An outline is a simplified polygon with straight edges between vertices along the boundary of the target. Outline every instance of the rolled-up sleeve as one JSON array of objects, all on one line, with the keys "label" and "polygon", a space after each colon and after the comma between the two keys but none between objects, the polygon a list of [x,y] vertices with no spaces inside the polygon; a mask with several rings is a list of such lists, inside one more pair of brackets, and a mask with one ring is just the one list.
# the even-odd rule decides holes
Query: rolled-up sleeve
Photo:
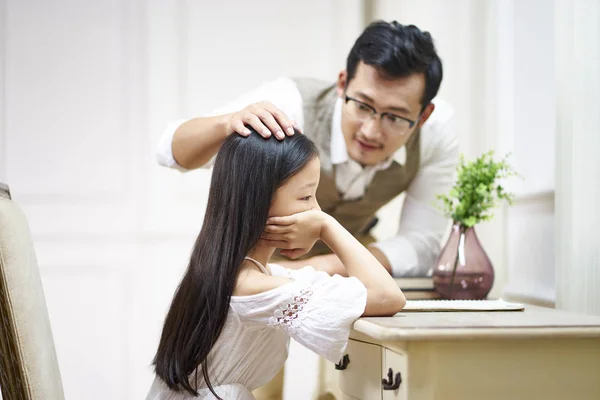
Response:
[{"label": "rolled-up sleeve", "polygon": [[449,221],[436,206],[437,200],[436,195],[447,193],[454,183],[455,171],[459,160],[458,149],[458,141],[454,126],[454,110],[446,103],[438,100],[434,113],[421,129],[421,165],[419,171],[407,191],[402,210],[397,234],[389,239],[372,244],[383,252],[391,264],[393,275],[397,277],[426,275],[431,273],[440,251],[440,241],[448,226]]},{"label": "rolled-up sleeve", "polygon": [[156,151],[156,158],[159,165],[176,169],[182,172],[186,172],[188,170],[177,163],[173,156],[172,149],[173,135],[174,137],[175,132],[181,125],[187,121],[185,118],[177,121],[170,122],[167,126],[157,144]]}]

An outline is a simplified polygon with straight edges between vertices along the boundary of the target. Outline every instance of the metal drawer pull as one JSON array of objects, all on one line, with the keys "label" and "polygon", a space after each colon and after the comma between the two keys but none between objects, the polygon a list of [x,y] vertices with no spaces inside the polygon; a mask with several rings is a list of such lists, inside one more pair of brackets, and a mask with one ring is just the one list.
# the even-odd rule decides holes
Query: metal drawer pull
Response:
[{"label": "metal drawer pull", "polygon": [[396,373],[394,381],[394,376],[392,368],[389,368],[388,373],[388,380],[382,378],[382,382],[383,390],[395,390],[399,388],[399,387],[402,382],[401,374],[400,372]]},{"label": "metal drawer pull", "polygon": [[348,354],[345,354],[342,359],[339,363],[335,364],[335,369],[338,370],[344,370],[350,362]]}]

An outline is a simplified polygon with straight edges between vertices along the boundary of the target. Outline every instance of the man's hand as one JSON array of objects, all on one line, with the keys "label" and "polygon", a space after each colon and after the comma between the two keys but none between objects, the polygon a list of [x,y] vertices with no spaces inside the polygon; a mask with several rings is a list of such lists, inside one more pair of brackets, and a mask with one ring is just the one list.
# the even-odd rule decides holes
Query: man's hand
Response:
[{"label": "man's hand", "polygon": [[252,104],[239,111],[229,115],[229,120],[227,124],[227,132],[231,133],[235,132],[245,137],[251,134],[246,125],[250,126],[265,138],[269,138],[273,134],[276,138],[280,140],[284,139],[285,135],[291,136],[295,134],[295,129],[300,130],[296,123],[291,121],[283,112],[268,101],[261,102]]},{"label": "man's hand", "polygon": [[282,249],[281,254],[292,259],[295,259],[308,253],[312,248],[316,241],[320,239],[323,227],[327,220],[332,218],[320,210],[310,210],[288,216],[280,217],[272,217],[268,219],[264,232],[261,238],[267,242],[270,246]]}]

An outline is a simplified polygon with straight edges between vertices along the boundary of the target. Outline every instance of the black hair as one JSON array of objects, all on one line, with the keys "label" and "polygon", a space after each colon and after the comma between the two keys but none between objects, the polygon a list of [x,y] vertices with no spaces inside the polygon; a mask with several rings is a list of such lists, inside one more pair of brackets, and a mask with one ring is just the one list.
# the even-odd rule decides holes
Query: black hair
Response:
[{"label": "black hair", "polygon": [[370,24],[357,39],[348,56],[346,68],[347,72],[346,87],[355,75],[359,62],[375,67],[382,76],[390,79],[409,76],[415,73],[423,73],[425,77],[425,89],[421,101],[423,108],[428,105],[438,92],[443,76],[443,70],[441,61],[436,51],[430,32],[422,31],[414,25],[402,25],[395,21],[389,23],[384,21],[375,21]]},{"label": "black hair", "polygon": [[[200,367],[206,387],[218,398],[209,379],[208,355],[220,335],[225,323],[240,266],[248,252],[256,245],[265,226],[274,193],[284,182],[297,173],[313,159],[319,155],[314,143],[303,134],[297,133],[280,141],[274,138],[265,139],[253,130],[247,138],[233,133],[225,141],[217,155],[214,167],[204,222],[193,249],[187,270],[175,294],[166,318],[157,352],[153,362],[156,373],[172,390],[179,391],[183,390],[198,396],[198,371]],[[189,380],[194,373],[194,380]]]}]

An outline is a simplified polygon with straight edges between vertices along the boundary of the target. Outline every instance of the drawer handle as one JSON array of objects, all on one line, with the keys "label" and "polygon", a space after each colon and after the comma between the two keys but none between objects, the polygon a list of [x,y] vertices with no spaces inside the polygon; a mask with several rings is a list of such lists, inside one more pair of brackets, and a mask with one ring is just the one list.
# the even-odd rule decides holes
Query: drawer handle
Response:
[{"label": "drawer handle", "polygon": [[401,373],[400,372],[396,373],[394,381],[394,376],[392,368],[389,368],[388,373],[388,379],[382,379],[382,382],[383,390],[395,390],[399,388],[401,383],[402,383]]},{"label": "drawer handle", "polygon": [[338,370],[344,370],[350,362],[348,354],[345,354],[342,359],[339,363],[335,364],[335,369]]}]

